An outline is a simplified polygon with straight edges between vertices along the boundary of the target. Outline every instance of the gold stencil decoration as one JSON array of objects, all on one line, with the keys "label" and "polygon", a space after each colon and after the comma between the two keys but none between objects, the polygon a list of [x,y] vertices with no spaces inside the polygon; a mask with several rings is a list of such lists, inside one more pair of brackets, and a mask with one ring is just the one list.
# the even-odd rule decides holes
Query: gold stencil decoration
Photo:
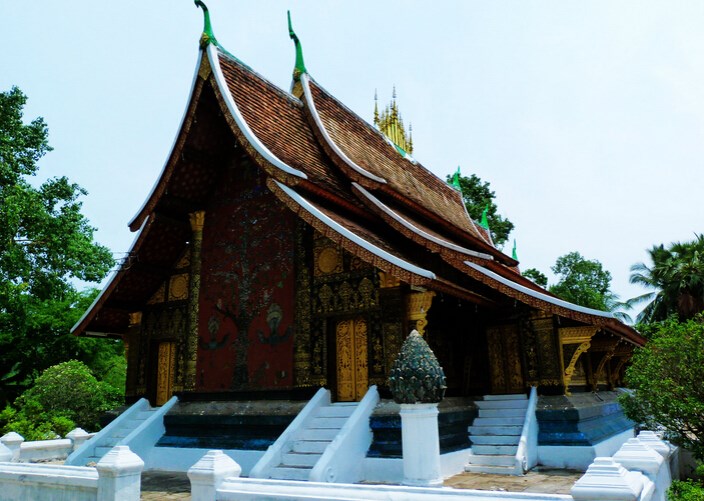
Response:
[{"label": "gold stencil decoration", "polygon": [[343,271],[342,254],[338,248],[330,246],[317,249],[316,257],[315,275],[324,275],[336,273],[340,273]]},{"label": "gold stencil decoration", "polygon": [[392,275],[381,271],[377,274],[379,275],[380,288],[392,288],[400,286],[400,280]]},{"label": "gold stencil decoration", "polygon": [[173,381],[175,366],[176,345],[172,342],[159,342],[158,353],[157,385],[156,406],[164,405],[172,395]]},{"label": "gold stencil decoration", "polygon": [[563,357],[563,368],[564,366],[563,381],[566,395],[570,396],[569,386],[574,375],[577,363],[581,355],[589,349],[591,344],[591,340],[599,328],[592,326],[586,326],[582,327],[576,327],[560,328],[559,331],[561,350]]},{"label": "gold stencil decoration", "polygon": [[416,292],[408,295],[408,317],[411,327],[418,331],[418,332],[423,337],[428,322],[426,316],[432,304],[432,300],[436,293],[432,291],[427,291],[425,292]]},{"label": "gold stencil decoration", "polygon": [[190,248],[187,248],[177,263],[175,267],[178,270],[188,268],[190,265]]},{"label": "gold stencil decoration", "polygon": [[339,321],[336,327],[337,361],[337,397],[339,401],[359,401],[367,391],[368,385],[367,322],[361,318]]},{"label": "gold stencil decoration", "polygon": [[169,301],[173,301],[184,300],[188,298],[189,275],[187,273],[175,275],[170,278],[169,289]]}]

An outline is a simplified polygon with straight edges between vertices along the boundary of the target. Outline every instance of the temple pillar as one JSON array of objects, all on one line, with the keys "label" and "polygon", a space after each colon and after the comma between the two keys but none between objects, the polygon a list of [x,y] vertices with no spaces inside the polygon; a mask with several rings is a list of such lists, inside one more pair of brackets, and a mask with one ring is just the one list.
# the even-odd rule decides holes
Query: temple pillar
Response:
[{"label": "temple pillar", "polygon": [[142,312],[134,312],[129,314],[129,322],[127,331],[123,336],[123,341],[125,353],[125,358],[127,366],[125,386],[125,397],[128,398],[138,396],[137,385],[137,379],[139,359],[139,339],[141,331]]},{"label": "temple pillar", "polygon": [[417,330],[422,337],[425,333],[424,331],[428,323],[426,316],[428,311],[432,305],[432,300],[436,293],[432,291],[424,291],[422,292],[413,292],[408,294],[407,313],[410,328]]},{"label": "temple pillar", "polygon": [[571,327],[559,328],[560,352],[563,364],[563,383],[565,390],[565,395],[571,395],[569,388],[577,363],[581,355],[587,351],[591,345],[591,341],[593,337],[599,329],[599,327],[591,326],[585,326],[583,327]]},{"label": "temple pillar", "polygon": [[199,297],[201,277],[201,253],[205,211],[197,211],[189,214],[189,218],[192,232],[188,305],[188,329],[186,347],[184,390],[189,391],[195,390],[196,382],[196,366],[199,331]]}]

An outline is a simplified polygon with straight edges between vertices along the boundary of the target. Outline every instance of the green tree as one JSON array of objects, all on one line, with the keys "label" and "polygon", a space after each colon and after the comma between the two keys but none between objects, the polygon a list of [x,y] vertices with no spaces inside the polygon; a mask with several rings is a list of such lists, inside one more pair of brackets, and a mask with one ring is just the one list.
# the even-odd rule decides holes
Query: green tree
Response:
[{"label": "green tree", "polygon": [[97,282],[103,278],[114,262],[109,250],[93,241],[93,229],[81,212],[80,196],[85,195],[85,190],[65,177],[52,178],[35,187],[27,180],[37,173],[39,160],[51,149],[48,143],[48,129],[42,118],[37,118],[28,123],[23,122],[23,109],[27,97],[15,86],[11,91],[0,93],[0,338],[0,402],[4,393],[31,384],[41,371],[57,362],[57,358],[68,356],[58,348],[65,347],[69,327],[76,319],[75,307],[86,300],[72,285],[71,280],[78,279],[89,282]]},{"label": "green tree", "polygon": [[704,368],[704,317],[699,316],[681,323],[672,317],[664,322],[640,326],[649,341],[644,347],[637,349],[626,372],[626,384],[635,391],[620,397],[626,416],[649,429],[665,428],[668,439],[691,450],[697,459],[704,460]]},{"label": "green tree", "polygon": [[559,278],[557,284],[550,286],[549,291],[559,297],[572,303],[594,309],[605,311],[613,311],[616,306],[617,297],[610,291],[611,275],[609,271],[603,269],[602,264],[597,260],[589,260],[583,257],[580,253],[575,251],[562,256],[557,259],[555,265],[550,268]]},{"label": "green tree", "polygon": [[693,241],[672,243],[667,249],[663,244],[654,246],[648,250],[650,264],[636,263],[631,268],[630,282],[644,287],[650,291],[627,301],[630,305],[647,304],[637,318],[638,322],[662,321],[672,315],[677,315],[682,321],[693,317],[704,310],[704,235],[700,234]]},{"label": "green tree", "polygon": [[502,247],[507,240],[510,233],[514,227],[513,223],[499,214],[497,206],[494,202],[495,196],[495,192],[491,190],[489,182],[482,181],[479,177],[474,174],[468,177],[455,174],[455,176],[447,176],[447,181],[454,185],[459,184],[464,203],[471,218],[475,221],[481,222],[484,210],[487,210],[487,217],[489,229],[492,239],[497,247]]},{"label": "green tree", "polygon": [[547,276],[538,270],[534,268],[530,268],[523,271],[522,274],[524,277],[528,278],[541,287],[546,288],[548,284],[548,280]]}]

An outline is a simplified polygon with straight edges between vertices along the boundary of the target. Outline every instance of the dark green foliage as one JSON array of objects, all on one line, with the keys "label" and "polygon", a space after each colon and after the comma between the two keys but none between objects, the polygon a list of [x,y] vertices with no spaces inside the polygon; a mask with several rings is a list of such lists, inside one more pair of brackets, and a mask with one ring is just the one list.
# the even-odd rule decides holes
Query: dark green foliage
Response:
[{"label": "dark green foliage", "polygon": [[66,359],[79,356],[80,344],[67,333],[86,305],[88,295],[77,292],[71,283],[72,279],[96,282],[103,278],[113,263],[110,250],[93,242],[93,229],[81,213],[80,197],[86,194],[84,190],[63,177],[49,179],[37,187],[27,180],[37,173],[39,159],[49,150],[47,126],[40,117],[27,124],[23,123],[23,108],[27,99],[18,88],[13,88],[8,92],[0,93],[0,339],[0,404],[16,395],[21,388],[29,386],[40,372],[48,367]]},{"label": "dark green foliage", "polygon": [[648,250],[651,264],[640,263],[634,264],[631,268],[630,282],[644,287],[651,291],[628,301],[632,305],[648,303],[636,320],[640,322],[652,322],[664,320],[675,313],[681,321],[688,319],[704,310],[704,235],[697,235],[693,242],[674,242],[667,248],[662,244],[655,246]]},{"label": "dark green foliage", "polygon": [[548,284],[548,280],[547,276],[535,268],[531,268],[526,270],[521,273],[524,277],[528,278],[538,285],[542,287],[546,288]]},{"label": "dark green foliage", "polygon": [[14,403],[19,415],[37,427],[41,427],[48,421],[54,426],[60,426],[62,421],[54,421],[59,417],[63,418],[65,425],[69,421],[89,431],[98,430],[100,414],[121,404],[121,392],[107,383],[97,380],[86,365],[75,360],[71,360],[46,369],[36,380],[34,386],[24,392]]},{"label": "dark green foliage", "polygon": [[[476,222],[481,222],[483,211],[488,207],[487,217],[490,231],[493,241],[497,247],[502,247],[507,240],[510,233],[514,229],[514,224],[497,213],[497,207],[494,202],[495,196],[495,192],[490,189],[490,183],[484,182],[474,174],[470,176],[459,176],[459,181],[463,200],[470,216]],[[447,176],[448,183],[452,176]]]},{"label": "dark green foliage", "polygon": [[649,429],[664,429],[668,439],[687,448],[700,460],[704,459],[704,377],[704,318],[698,315],[695,319],[680,323],[675,319],[670,319],[662,323],[643,326],[644,333],[650,340],[644,347],[636,350],[626,373],[626,384],[635,391],[622,396],[620,400],[627,417]]},{"label": "dark green foliage", "polygon": [[575,304],[603,311],[611,311],[615,296],[610,292],[611,273],[603,269],[602,264],[596,260],[587,260],[578,252],[571,252],[558,258],[555,265],[551,269],[559,278],[559,282],[549,288],[550,292],[563,299]]},{"label": "dark green foliage", "polygon": [[389,378],[389,387],[396,402],[403,404],[428,403],[437,403],[443,399],[446,387],[445,375],[434,354],[420,334],[414,330],[403,343],[401,350],[393,365]]}]

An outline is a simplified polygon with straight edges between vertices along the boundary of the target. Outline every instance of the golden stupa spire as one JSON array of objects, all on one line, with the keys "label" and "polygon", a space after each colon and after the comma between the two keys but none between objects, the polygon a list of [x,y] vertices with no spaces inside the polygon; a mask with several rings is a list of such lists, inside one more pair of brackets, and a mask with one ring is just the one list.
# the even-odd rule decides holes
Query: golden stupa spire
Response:
[{"label": "golden stupa spire", "polygon": [[406,132],[396,99],[397,99],[396,88],[393,86],[391,103],[385,107],[380,114],[378,110],[377,95],[375,91],[374,123],[384,135],[392,141],[395,145],[406,153],[411,154],[413,150],[412,134]]}]

